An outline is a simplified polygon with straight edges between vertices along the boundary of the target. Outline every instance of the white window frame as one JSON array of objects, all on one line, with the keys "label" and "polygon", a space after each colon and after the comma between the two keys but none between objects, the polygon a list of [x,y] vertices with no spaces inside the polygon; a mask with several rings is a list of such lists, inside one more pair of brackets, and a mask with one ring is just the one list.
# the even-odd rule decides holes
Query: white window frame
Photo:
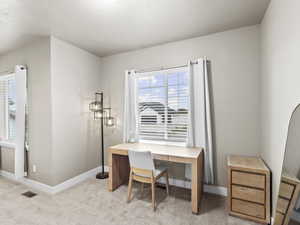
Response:
[{"label": "white window frame", "polygon": [[[182,67],[166,69],[157,70],[149,72],[137,72],[136,75],[136,83],[139,78],[144,77],[152,76],[156,73],[162,72],[165,73],[184,72],[188,72],[188,67],[186,66],[182,66]],[[139,133],[139,122],[137,122],[137,126],[138,134],[137,134],[139,142],[142,143],[156,144],[165,145],[179,146],[183,147],[187,146],[187,141],[185,142],[179,142],[164,140],[147,140],[140,138]],[[138,105],[139,105],[138,99],[139,95],[138,89],[138,85],[135,85],[137,90],[136,93],[137,93],[136,100],[136,114],[139,119]],[[166,88],[166,93],[167,91],[166,98],[168,98],[168,88]],[[166,78],[165,82],[167,82],[166,86],[168,87],[168,81]],[[165,123],[165,129],[167,129],[167,123]],[[190,109],[188,112],[188,116],[190,116]],[[167,110],[167,107],[165,107],[165,110]],[[165,120],[167,119],[166,117]],[[166,131],[165,134],[167,133]]]}]

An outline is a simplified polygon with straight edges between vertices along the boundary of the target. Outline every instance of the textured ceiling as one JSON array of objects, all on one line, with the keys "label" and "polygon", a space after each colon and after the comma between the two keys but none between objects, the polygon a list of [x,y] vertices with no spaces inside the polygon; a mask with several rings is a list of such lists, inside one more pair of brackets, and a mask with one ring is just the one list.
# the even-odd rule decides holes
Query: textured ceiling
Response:
[{"label": "textured ceiling", "polygon": [[43,36],[52,35],[76,45],[100,56],[110,55],[116,53],[194,37],[260,23],[270,0],[151,0],[0,0],[0,55]]}]

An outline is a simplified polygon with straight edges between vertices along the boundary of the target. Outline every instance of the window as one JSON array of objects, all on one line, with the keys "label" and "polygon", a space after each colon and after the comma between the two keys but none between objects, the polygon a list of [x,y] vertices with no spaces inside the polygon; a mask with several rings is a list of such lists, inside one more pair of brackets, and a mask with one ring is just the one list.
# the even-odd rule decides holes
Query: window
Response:
[{"label": "window", "polygon": [[7,76],[0,76],[0,141],[6,141],[13,142],[15,138],[15,134],[16,126],[15,128],[16,116],[16,85],[15,76],[13,75],[9,75]]},{"label": "window", "polygon": [[137,108],[138,134],[140,140],[145,140],[167,142],[186,143],[187,138],[188,118],[189,111],[188,104],[188,77],[187,68],[185,68],[158,71],[149,73],[139,73],[137,77]]}]

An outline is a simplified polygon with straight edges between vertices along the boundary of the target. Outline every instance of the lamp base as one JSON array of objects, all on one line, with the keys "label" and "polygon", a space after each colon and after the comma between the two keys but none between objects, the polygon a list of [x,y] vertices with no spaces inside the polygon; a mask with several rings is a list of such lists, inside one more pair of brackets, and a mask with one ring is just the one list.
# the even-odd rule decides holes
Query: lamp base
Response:
[{"label": "lamp base", "polygon": [[98,179],[107,179],[109,176],[108,172],[101,172],[97,174],[96,177]]}]

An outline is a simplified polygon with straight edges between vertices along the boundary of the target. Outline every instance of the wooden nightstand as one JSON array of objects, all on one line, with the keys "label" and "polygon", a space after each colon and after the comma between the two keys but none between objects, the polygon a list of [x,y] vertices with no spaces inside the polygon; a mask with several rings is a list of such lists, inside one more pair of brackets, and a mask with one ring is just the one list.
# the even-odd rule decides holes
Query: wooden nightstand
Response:
[{"label": "wooden nightstand", "polygon": [[270,171],[263,161],[263,160],[257,157],[229,156],[228,159],[228,198],[229,214],[235,216],[243,218],[252,220],[259,223],[270,224]]}]

